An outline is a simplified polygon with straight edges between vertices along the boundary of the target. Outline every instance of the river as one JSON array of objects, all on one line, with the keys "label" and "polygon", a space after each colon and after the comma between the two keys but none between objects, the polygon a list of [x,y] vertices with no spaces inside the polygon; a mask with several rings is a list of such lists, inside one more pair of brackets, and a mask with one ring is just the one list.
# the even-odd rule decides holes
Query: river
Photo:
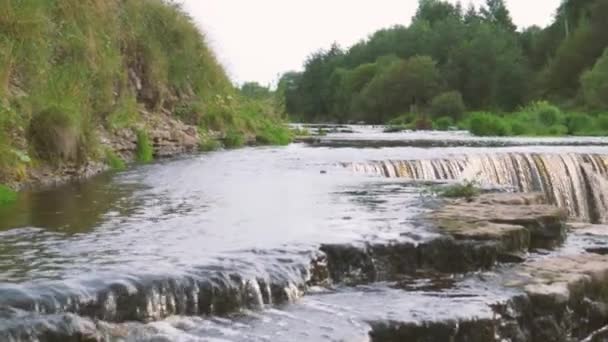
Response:
[{"label": "river", "polygon": [[490,304],[512,293],[472,275],[402,277],[397,283],[384,276],[367,282],[329,282],[314,272],[330,246],[388,245],[400,240],[417,244],[434,239],[439,234],[418,223],[417,217],[435,205],[428,184],[476,177],[485,186],[499,186],[518,191],[545,191],[556,204],[568,209],[573,219],[604,223],[605,180],[608,158],[608,138],[478,139],[463,133],[382,133],[382,128],[349,126],[344,131],[284,147],[255,147],[185,156],[136,167],[124,172],[104,174],[87,181],[49,190],[23,193],[16,205],[0,209],[0,336],[3,341],[81,341],[90,336],[109,341],[367,341],[374,323],[395,320],[414,322],[492,316]]}]

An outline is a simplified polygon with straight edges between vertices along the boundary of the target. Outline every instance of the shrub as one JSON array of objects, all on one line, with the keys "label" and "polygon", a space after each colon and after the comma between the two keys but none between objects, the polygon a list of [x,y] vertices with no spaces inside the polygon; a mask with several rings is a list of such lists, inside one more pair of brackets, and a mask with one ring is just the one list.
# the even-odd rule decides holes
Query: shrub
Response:
[{"label": "shrub", "polygon": [[455,91],[451,91],[440,94],[433,98],[430,107],[430,111],[433,117],[450,117],[456,120],[462,117],[466,109],[464,103],[462,96],[459,92]]},{"label": "shrub", "polygon": [[546,131],[548,135],[557,136],[563,136],[568,134],[569,128],[564,125],[557,124],[548,128]]},{"label": "shrub", "polygon": [[441,117],[437,119],[436,119],[433,124],[433,128],[436,130],[444,131],[448,130],[452,127],[454,126],[454,120],[450,117]]},{"label": "shrub", "polygon": [[591,134],[598,130],[594,126],[594,119],[589,115],[581,113],[573,113],[568,115],[566,122],[566,125],[568,129],[568,134],[573,135],[580,135]]},{"label": "shrub", "polygon": [[234,130],[229,130],[226,134],[224,138],[224,146],[227,148],[237,148],[243,146],[245,143],[245,138],[243,134],[239,132]]},{"label": "shrub", "polygon": [[17,197],[16,193],[6,186],[2,185],[0,185],[0,205],[6,205],[16,201]]},{"label": "shrub", "polygon": [[145,130],[138,130],[137,135],[137,149],[136,153],[137,161],[143,163],[148,163],[154,160],[153,147],[151,143],[148,135]]},{"label": "shrub", "polygon": [[113,151],[109,149],[107,149],[105,155],[105,161],[107,165],[109,165],[112,170],[117,170],[117,171],[126,169],[126,164],[123,159],[119,156]]},{"label": "shrub", "polygon": [[533,104],[531,109],[537,116],[538,121],[543,125],[547,127],[557,125],[563,123],[563,117],[561,111],[556,107],[545,101],[541,101]]},{"label": "shrub", "polygon": [[261,144],[278,145],[287,145],[292,141],[292,136],[288,128],[281,125],[266,124],[256,135],[256,142]]},{"label": "shrub", "polygon": [[593,108],[608,109],[608,49],[606,49],[603,55],[598,60],[592,69],[584,73],[581,80],[584,98],[587,105]]},{"label": "shrub", "polygon": [[608,133],[608,113],[602,113],[597,116],[596,121],[597,128],[601,130],[602,132],[607,133]]},{"label": "shrub", "polygon": [[525,135],[529,134],[529,125],[515,118],[511,122],[511,133],[514,135],[519,135],[517,136]]},{"label": "shrub", "polygon": [[478,112],[472,114],[469,120],[469,129],[472,134],[479,136],[504,136],[509,135],[509,128],[504,119],[495,115],[488,113]]}]

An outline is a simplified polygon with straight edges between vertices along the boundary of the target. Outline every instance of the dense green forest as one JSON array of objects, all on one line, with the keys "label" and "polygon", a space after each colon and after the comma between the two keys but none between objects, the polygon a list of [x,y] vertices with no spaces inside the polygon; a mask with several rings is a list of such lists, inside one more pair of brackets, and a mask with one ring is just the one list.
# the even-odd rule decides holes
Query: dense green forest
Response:
[{"label": "dense green forest", "polygon": [[[188,15],[173,0],[0,0],[0,183],[27,178],[27,169],[41,165],[77,164],[111,157],[108,164],[121,165],[112,151],[104,151],[98,136],[99,130],[138,129],[138,143],[150,145],[141,115],[170,115],[187,123],[199,126],[203,138],[209,130],[224,133],[228,142],[237,145],[244,141],[243,136],[257,136],[259,142],[286,143],[289,139],[273,104],[243,96],[232,84],[207,44],[205,38]],[[151,159],[151,146],[141,146],[137,151],[141,160]]]},{"label": "dense green forest", "polygon": [[420,0],[417,12],[409,26],[397,26],[381,30],[345,51],[335,44],[329,49],[315,52],[306,60],[304,72],[290,72],[282,75],[277,91],[293,120],[328,122],[396,123],[427,128],[434,124],[437,129],[459,123],[482,134],[489,128],[491,134],[600,134],[608,131],[608,116],[597,115],[608,108],[608,0],[567,0],[556,11],[554,23],[544,28],[534,26],[518,31],[503,0],[489,0],[480,8],[462,6],[439,0]]}]

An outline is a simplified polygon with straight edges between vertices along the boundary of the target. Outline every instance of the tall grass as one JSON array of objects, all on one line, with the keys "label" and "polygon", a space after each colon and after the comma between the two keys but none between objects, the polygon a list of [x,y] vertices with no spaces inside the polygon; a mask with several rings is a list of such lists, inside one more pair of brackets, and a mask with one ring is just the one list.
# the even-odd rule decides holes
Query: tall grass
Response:
[{"label": "tall grass", "polygon": [[136,157],[138,162],[143,163],[148,163],[153,161],[154,157],[154,153],[152,144],[150,141],[148,134],[145,130],[139,130],[137,133],[137,146]]},{"label": "tall grass", "polygon": [[11,203],[15,201],[17,198],[17,194],[6,186],[0,184],[0,206],[6,205]]},{"label": "tall grass", "polygon": [[[152,110],[164,109],[172,112],[184,102],[206,101],[218,94],[225,96],[235,92],[224,71],[207,45],[205,37],[197,28],[190,17],[177,5],[164,0],[63,0],[59,1],[37,0],[20,1],[6,0],[0,2],[0,104],[10,112],[18,113],[16,119],[23,130],[28,131],[34,157],[55,162],[80,161],[97,154],[93,133],[98,125],[104,125],[110,129],[132,127],[138,119],[138,112],[142,107]],[[10,141],[0,141],[7,148],[13,148]],[[2,126],[5,132],[16,130]]]},{"label": "tall grass", "polygon": [[[141,127],[142,111],[153,113],[168,112],[187,123],[199,126],[202,132],[213,130],[221,132],[232,145],[239,145],[254,137],[259,143],[286,144],[292,139],[281,118],[265,100],[254,101],[240,98],[207,43],[205,36],[178,4],[169,0],[0,0],[0,183],[12,178],[26,165],[16,156],[25,155],[34,157],[36,163],[82,163],[92,158],[97,158],[118,167],[124,166],[99,145],[96,133],[101,125],[111,131],[119,129]],[[144,162],[152,161],[153,151],[148,136],[139,131],[137,159]],[[216,148],[208,141],[200,147]],[[23,144],[13,136],[26,137]]]}]

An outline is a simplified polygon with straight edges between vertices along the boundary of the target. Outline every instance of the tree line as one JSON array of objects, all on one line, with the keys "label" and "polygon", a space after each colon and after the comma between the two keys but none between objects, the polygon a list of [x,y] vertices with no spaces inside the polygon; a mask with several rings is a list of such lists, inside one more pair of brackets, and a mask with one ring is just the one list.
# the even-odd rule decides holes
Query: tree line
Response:
[{"label": "tree line", "polygon": [[518,30],[503,0],[488,0],[479,9],[472,5],[465,9],[462,5],[439,0],[420,0],[418,9],[409,26],[400,25],[380,30],[346,50],[334,44],[331,48],[315,52],[306,59],[303,72],[287,72],[280,79],[276,93],[281,103],[294,120],[311,121],[384,123],[408,113],[419,117],[460,119],[466,111],[512,112],[534,101],[547,100],[561,107],[583,109],[590,112],[608,110],[608,19],[608,0],[565,0],[557,10],[553,23],[544,28],[536,26]]}]

